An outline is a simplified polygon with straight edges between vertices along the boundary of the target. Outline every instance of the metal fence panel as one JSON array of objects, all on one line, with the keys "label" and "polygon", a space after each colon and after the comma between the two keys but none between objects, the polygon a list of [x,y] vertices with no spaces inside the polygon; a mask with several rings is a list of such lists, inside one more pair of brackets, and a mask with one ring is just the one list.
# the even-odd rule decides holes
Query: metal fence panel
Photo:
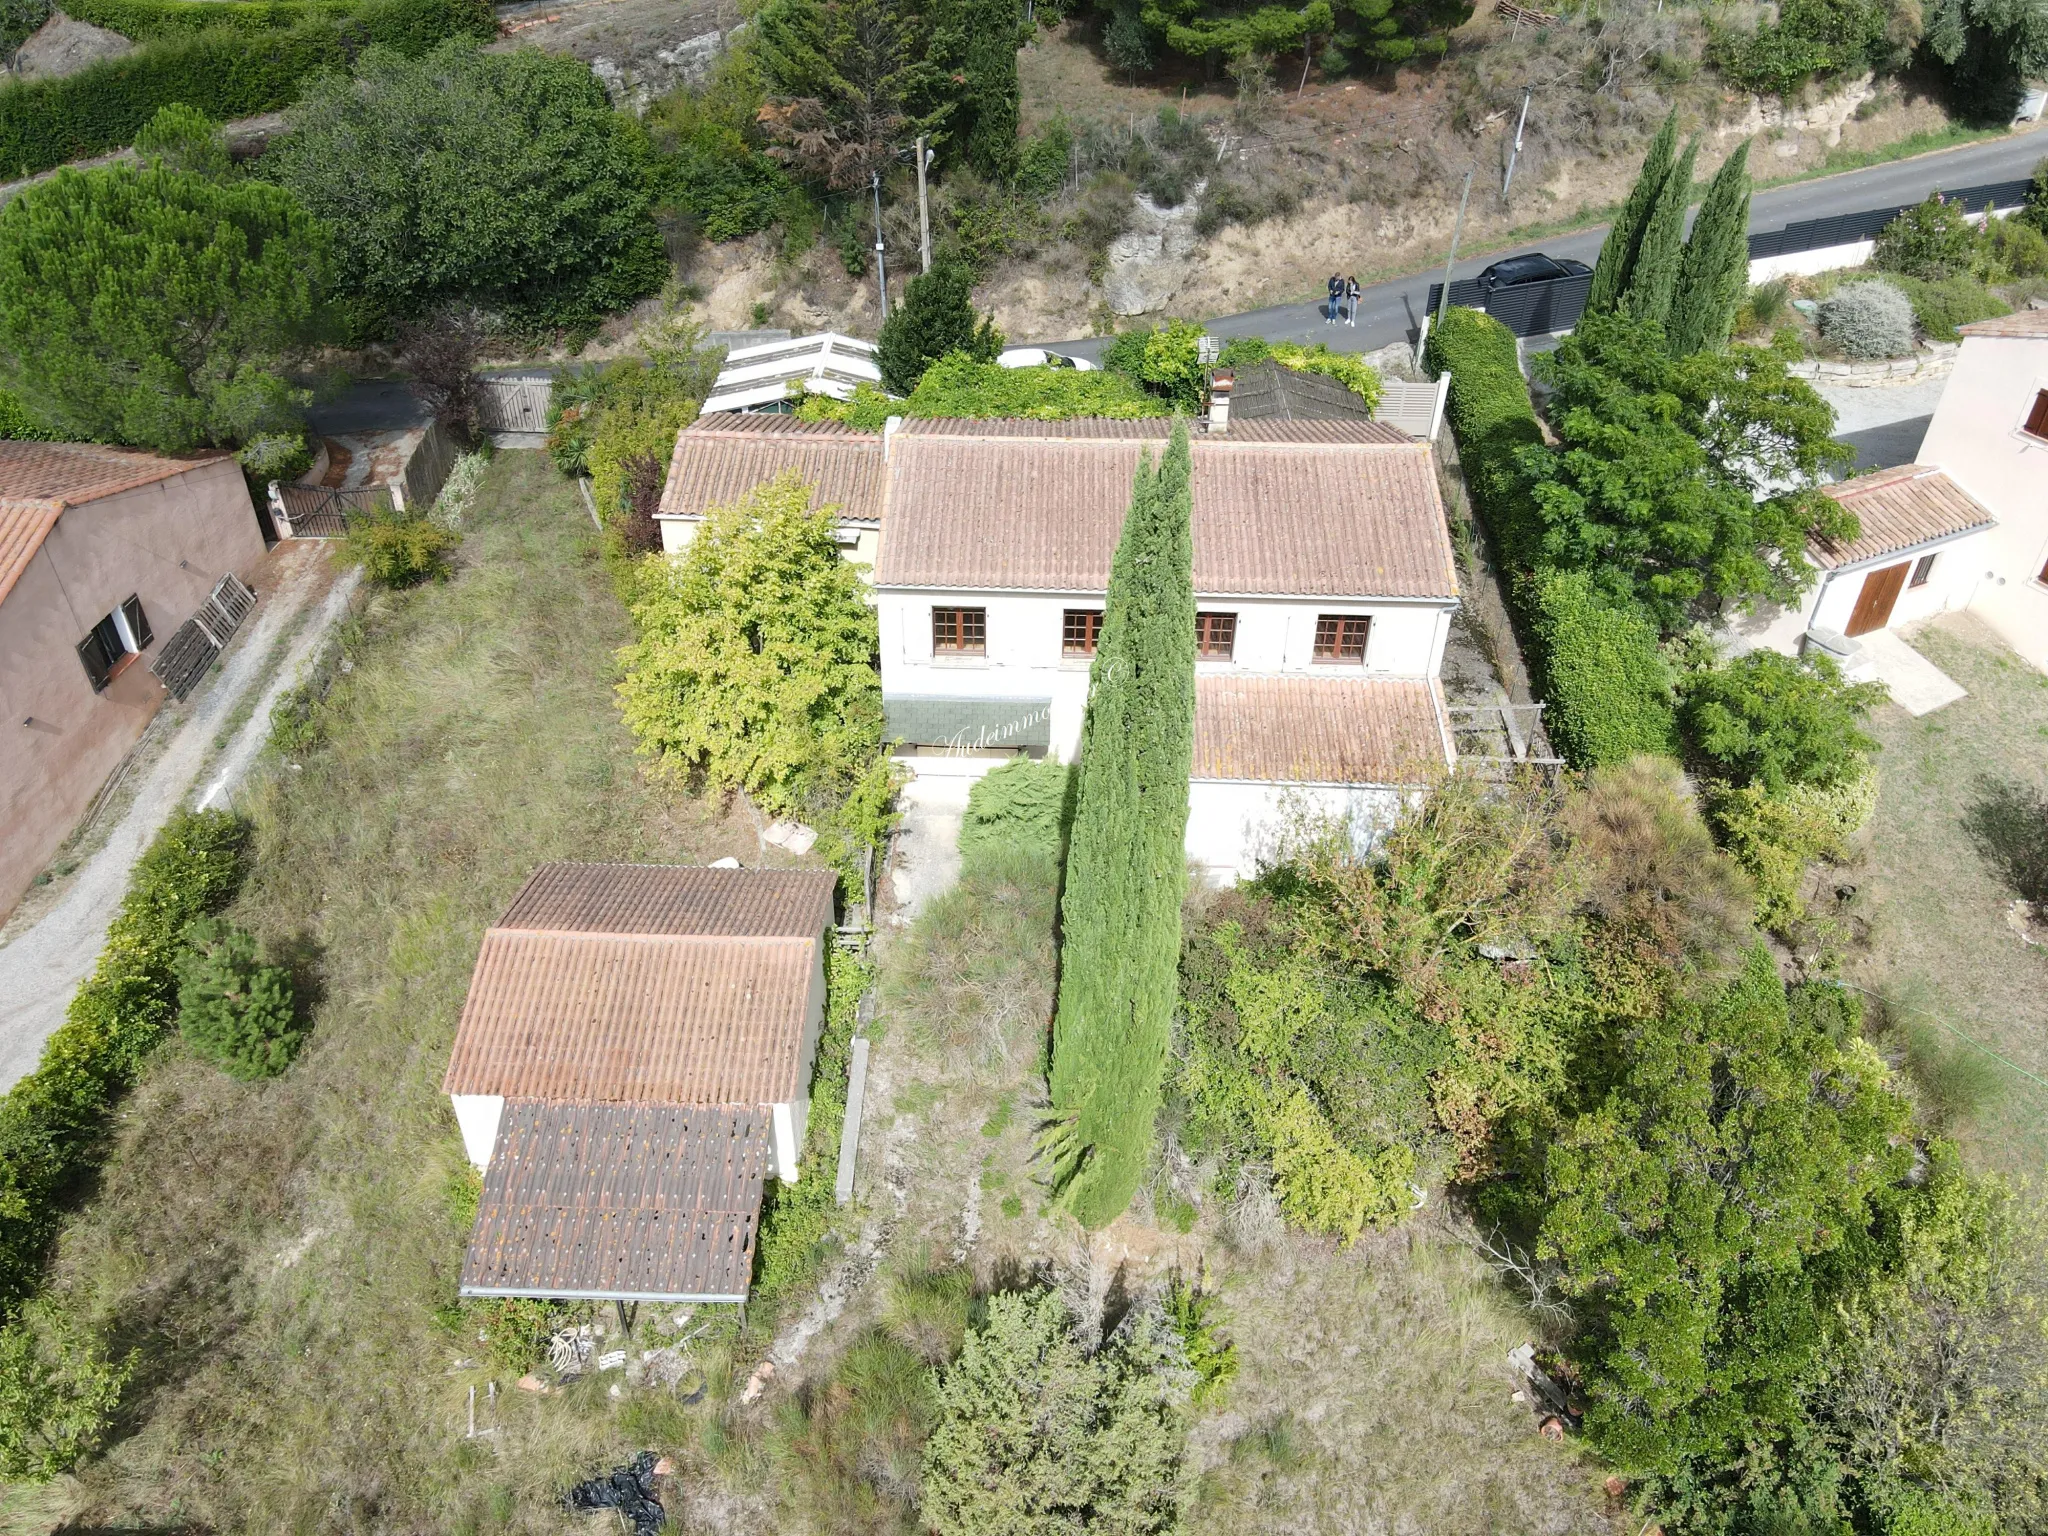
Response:
[{"label": "metal fence panel", "polygon": [[[1451,305],[1482,309],[1519,337],[1542,335],[1571,329],[1583,313],[1591,282],[1590,273],[1521,284],[1486,293],[1477,280],[1456,280],[1451,286]],[[1442,293],[1441,282],[1430,286],[1428,313],[1435,316]]]},{"label": "metal fence panel", "polygon": [[295,484],[277,484],[278,508],[289,527],[289,538],[341,538],[346,536],[351,523],[394,509],[389,487],[379,486],[345,490]]},{"label": "metal fence panel", "polygon": [[[1751,261],[1870,240],[1889,223],[1915,204],[1904,204],[1791,223],[1778,230],[1754,233],[1747,237]],[[1942,194],[1946,200],[1960,203],[1965,212],[1974,213],[2023,205],[2032,183],[2022,179],[1957,189]]]}]

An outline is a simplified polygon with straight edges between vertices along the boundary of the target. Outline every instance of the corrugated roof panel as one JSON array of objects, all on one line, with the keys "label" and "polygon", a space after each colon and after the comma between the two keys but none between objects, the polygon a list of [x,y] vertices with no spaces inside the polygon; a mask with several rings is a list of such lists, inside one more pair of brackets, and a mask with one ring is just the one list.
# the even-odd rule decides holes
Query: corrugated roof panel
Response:
[{"label": "corrugated roof panel", "polygon": [[757,1227],[771,1151],[768,1117],[761,1111],[650,1105],[568,1105],[516,1100],[506,1104],[459,1284],[462,1294],[674,1300],[738,1300],[748,1293]]}]

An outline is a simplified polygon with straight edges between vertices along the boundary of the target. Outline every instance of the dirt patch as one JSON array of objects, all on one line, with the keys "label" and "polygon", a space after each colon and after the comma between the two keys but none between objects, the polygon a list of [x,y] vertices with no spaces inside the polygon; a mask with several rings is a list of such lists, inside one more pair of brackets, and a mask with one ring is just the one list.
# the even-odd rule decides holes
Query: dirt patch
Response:
[{"label": "dirt patch", "polygon": [[505,35],[490,46],[496,52],[531,46],[584,60],[604,84],[615,105],[640,112],[653,99],[679,86],[701,84],[721,51],[723,37],[740,23],[736,0],[565,0],[558,4],[539,0],[496,8]]},{"label": "dirt patch", "polygon": [[133,53],[138,45],[121,34],[76,19],[57,9],[37,32],[22,45],[8,74],[20,80],[55,79],[77,74],[98,63]]}]

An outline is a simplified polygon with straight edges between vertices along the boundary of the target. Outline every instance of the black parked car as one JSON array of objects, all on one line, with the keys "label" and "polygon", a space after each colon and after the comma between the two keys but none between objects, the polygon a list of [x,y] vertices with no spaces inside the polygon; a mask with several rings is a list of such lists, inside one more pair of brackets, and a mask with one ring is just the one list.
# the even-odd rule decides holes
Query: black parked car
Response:
[{"label": "black parked car", "polygon": [[1483,292],[1490,293],[1498,289],[1574,276],[1588,275],[1592,269],[1584,263],[1573,259],[1554,259],[1539,252],[1509,258],[1494,264],[1483,271],[1477,279]]}]

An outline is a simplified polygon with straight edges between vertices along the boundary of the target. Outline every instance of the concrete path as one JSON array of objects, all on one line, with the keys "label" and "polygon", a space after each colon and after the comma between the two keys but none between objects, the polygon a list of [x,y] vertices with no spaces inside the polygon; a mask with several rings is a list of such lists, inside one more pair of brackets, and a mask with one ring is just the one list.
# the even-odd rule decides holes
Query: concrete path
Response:
[{"label": "concrete path", "polygon": [[1896,631],[1879,629],[1856,638],[1863,655],[1858,659],[1871,674],[1890,689],[1892,702],[1914,718],[1929,714],[1966,696],[1966,690],[1933,664]]},{"label": "concrete path", "polygon": [[[1916,201],[1933,191],[2024,178],[2048,152],[2048,129],[2037,128],[1968,146],[1757,192],[1752,201],[1751,230],[1775,230],[1789,223]],[[1274,341],[1325,342],[1336,351],[1361,352],[1414,337],[1426,305],[1429,285],[1444,275],[1441,267],[1364,288],[1356,327],[1324,324],[1322,301],[1279,306],[1205,321],[1207,331],[1223,338],[1258,336]],[[1504,256],[1533,251],[1594,263],[1606,231],[1603,226],[1513,247],[1472,253],[1455,265],[1454,279],[1471,278]],[[1106,338],[1020,343],[1099,360]]]},{"label": "concrete path", "polygon": [[1857,461],[1851,473],[1860,474],[1914,462],[1947,380],[1947,375],[1892,387],[1853,387],[1817,380],[1814,388],[1836,410],[1836,439],[1857,449]]},{"label": "concrete path", "polygon": [[900,796],[901,816],[888,873],[889,891],[898,905],[892,921],[908,925],[931,899],[946,890],[957,880],[961,866],[958,842],[972,780],[964,776],[929,776],[909,781]]},{"label": "concrete path", "polygon": [[[255,707],[220,757],[199,798],[200,805],[223,805],[253,763],[267,734],[270,708],[280,694],[299,680],[328,632],[344,613],[358,573],[334,576],[327,545],[308,541],[283,545],[272,553],[258,574],[259,610],[226,652],[221,670],[200,693],[161,755],[144,771],[133,800],[97,851],[80,866],[53,905],[0,931],[0,1091],[34,1070],[48,1037],[59,1025],[79,984],[94,966],[136,860],[176,808],[185,802],[213,754],[216,740],[242,703],[254,694]],[[302,617],[306,618],[278,658],[280,643]]]}]

